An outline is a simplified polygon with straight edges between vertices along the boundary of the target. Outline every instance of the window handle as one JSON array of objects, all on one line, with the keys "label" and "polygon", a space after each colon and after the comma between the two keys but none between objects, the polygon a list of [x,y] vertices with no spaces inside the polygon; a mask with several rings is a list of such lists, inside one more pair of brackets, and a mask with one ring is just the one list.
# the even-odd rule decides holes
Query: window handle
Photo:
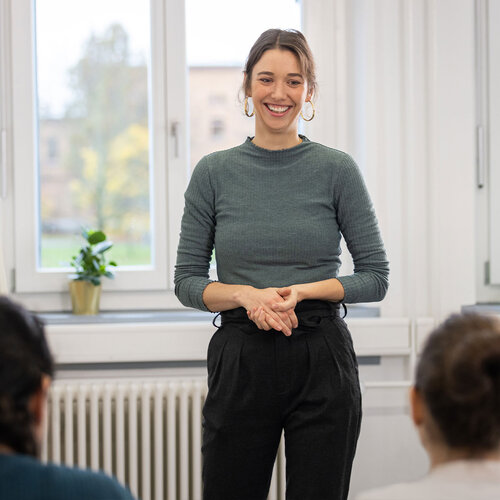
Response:
[{"label": "window handle", "polygon": [[477,188],[483,188],[485,183],[486,158],[485,153],[485,139],[483,126],[477,126],[476,131],[477,157]]},{"label": "window handle", "polygon": [[7,133],[6,129],[1,129],[1,153],[0,176],[0,199],[6,199],[7,195]]},{"label": "window handle", "polygon": [[179,150],[180,122],[176,121],[173,121],[171,125],[170,131],[170,135],[173,137],[174,143],[174,156],[175,158],[179,158]]}]

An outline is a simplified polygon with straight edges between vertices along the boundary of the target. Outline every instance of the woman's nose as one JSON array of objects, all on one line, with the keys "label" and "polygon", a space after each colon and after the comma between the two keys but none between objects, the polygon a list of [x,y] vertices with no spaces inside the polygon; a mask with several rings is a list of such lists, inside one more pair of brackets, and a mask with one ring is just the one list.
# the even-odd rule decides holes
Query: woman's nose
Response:
[{"label": "woman's nose", "polygon": [[276,99],[281,99],[285,97],[286,95],[284,84],[279,82],[276,82],[273,87],[272,92],[272,97]]}]

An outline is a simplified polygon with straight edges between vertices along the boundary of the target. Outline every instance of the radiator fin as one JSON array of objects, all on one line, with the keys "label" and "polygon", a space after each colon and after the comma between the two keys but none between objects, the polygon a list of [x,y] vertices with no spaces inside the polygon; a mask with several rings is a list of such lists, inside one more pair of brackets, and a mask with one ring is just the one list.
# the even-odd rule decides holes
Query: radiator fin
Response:
[{"label": "radiator fin", "polygon": [[[120,482],[127,485],[135,496],[143,500],[202,500],[201,472],[202,408],[207,393],[206,378],[172,379],[158,379],[70,381],[56,381],[50,390],[42,454],[44,461],[100,470],[117,477]],[[268,500],[285,500],[285,471],[284,448],[281,442]]]}]

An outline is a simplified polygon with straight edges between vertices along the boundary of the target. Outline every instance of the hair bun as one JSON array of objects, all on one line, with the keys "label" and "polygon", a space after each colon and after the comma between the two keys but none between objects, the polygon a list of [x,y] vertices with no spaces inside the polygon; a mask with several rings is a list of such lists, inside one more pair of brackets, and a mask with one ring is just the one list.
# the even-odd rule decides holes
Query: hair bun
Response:
[{"label": "hair bun", "polygon": [[500,335],[492,336],[479,331],[477,336],[470,341],[456,346],[451,349],[448,375],[449,379],[449,396],[459,404],[468,405],[484,404],[496,400],[500,393]]},{"label": "hair bun", "polygon": [[482,451],[496,449],[500,443],[500,323],[496,318],[472,314],[453,315],[430,335],[422,353],[417,369],[416,383],[445,442],[451,447]]}]

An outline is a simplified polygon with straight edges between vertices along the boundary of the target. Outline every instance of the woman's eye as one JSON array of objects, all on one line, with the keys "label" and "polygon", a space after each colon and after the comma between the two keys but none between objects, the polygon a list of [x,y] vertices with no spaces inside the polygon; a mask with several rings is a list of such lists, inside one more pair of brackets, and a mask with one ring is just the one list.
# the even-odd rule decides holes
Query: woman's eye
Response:
[{"label": "woman's eye", "polygon": [[290,84],[294,86],[297,86],[301,84],[303,82],[299,81],[294,80],[290,81]]},{"label": "woman's eye", "polygon": [[268,83],[272,80],[268,78],[261,78],[260,81],[264,83]]}]

